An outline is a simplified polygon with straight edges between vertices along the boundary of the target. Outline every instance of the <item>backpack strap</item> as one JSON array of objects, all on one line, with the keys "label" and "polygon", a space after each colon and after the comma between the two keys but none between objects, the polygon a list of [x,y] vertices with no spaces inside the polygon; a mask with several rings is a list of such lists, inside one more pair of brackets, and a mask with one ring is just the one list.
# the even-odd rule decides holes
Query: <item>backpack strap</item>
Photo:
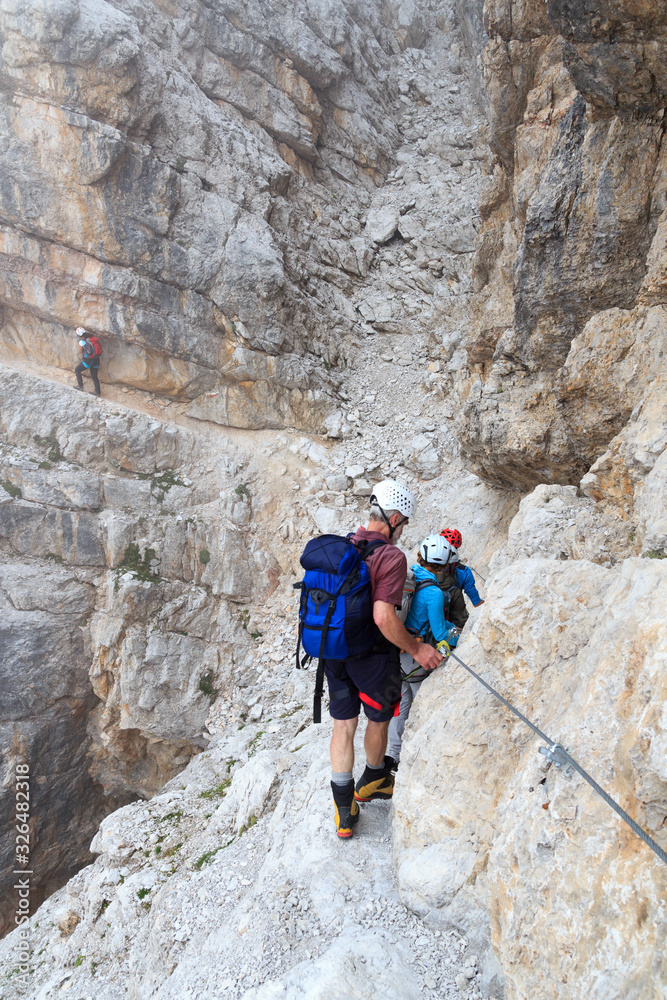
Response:
[{"label": "backpack strap", "polygon": [[[300,663],[299,654],[302,638],[301,609],[301,606],[300,608],[297,635],[297,642],[295,656],[295,663],[296,669],[302,669],[310,658],[305,652]],[[293,589],[302,591],[301,595],[300,604],[302,607],[305,594],[305,587],[303,581],[293,583]]]},{"label": "backpack strap", "polygon": [[353,533],[349,533],[346,537],[351,543],[360,553],[361,558],[365,561],[376,549],[390,543],[387,539],[368,541],[364,541],[356,542],[352,541]]},{"label": "backpack strap", "polygon": [[[359,560],[365,562],[376,549],[388,543],[378,540],[369,543],[364,541],[360,546],[350,541],[351,534],[346,537],[359,555]],[[360,576],[359,563],[354,567],[349,573],[339,593],[345,595],[359,582]]]},{"label": "backpack strap", "polygon": [[435,586],[439,587],[437,581],[424,580],[415,585],[414,593],[416,593],[420,590],[426,587]]},{"label": "backpack strap", "polygon": [[444,598],[445,598],[445,604],[448,610],[451,604],[451,593],[454,589],[458,589],[456,585],[453,585],[445,587],[441,585],[439,585]]},{"label": "backpack strap", "polygon": [[388,541],[374,540],[371,542],[366,542],[361,552],[361,557],[365,562],[375,550],[389,543]]}]

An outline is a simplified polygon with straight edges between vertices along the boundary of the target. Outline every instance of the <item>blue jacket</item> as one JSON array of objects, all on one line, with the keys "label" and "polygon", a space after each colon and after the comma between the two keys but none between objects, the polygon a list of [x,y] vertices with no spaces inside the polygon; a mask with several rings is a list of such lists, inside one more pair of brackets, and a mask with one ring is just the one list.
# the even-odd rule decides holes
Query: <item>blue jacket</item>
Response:
[{"label": "blue jacket", "polygon": [[457,564],[455,568],[454,574],[462,591],[467,594],[472,603],[476,608],[481,602],[481,598],[476,588],[473,573],[467,566]]},{"label": "blue jacket", "polygon": [[[416,635],[424,636],[429,629],[437,643],[445,639],[451,647],[455,647],[459,636],[453,636],[450,642],[449,632],[456,627],[445,617],[444,610],[445,598],[443,593],[438,586],[429,586],[415,592],[405,623],[406,628]],[[426,580],[431,580],[438,583],[434,574],[415,563],[412,568],[417,583]]]},{"label": "blue jacket", "polygon": [[85,368],[89,369],[94,367],[95,368],[99,367],[99,357],[95,357],[95,348],[87,340],[85,344],[82,348],[82,362]]}]

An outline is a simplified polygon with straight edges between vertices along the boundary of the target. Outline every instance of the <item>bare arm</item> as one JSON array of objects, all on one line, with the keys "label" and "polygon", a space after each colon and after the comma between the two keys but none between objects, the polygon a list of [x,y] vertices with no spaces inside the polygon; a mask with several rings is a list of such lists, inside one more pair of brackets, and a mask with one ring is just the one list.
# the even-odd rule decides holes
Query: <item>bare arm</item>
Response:
[{"label": "bare arm", "polygon": [[425,669],[434,669],[442,662],[443,656],[430,645],[417,642],[416,638],[409,633],[397,617],[395,607],[391,604],[380,601],[375,601],[373,607],[373,615],[374,621],[386,639],[409,654]]}]

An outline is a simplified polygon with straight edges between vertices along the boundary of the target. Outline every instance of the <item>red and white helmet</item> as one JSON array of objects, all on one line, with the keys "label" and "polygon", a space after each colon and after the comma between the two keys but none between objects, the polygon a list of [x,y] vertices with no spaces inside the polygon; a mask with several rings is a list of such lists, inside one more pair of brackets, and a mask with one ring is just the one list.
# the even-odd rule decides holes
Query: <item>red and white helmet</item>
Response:
[{"label": "red and white helmet", "polygon": [[455,547],[441,535],[431,534],[424,539],[420,544],[419,551],[425,562],[439,564],[445,566],[458,560],[458,554]]},{"label": "red and white helmet", "polygon": [[456,529],[452,529],[446,528],[440,532],[440,535],[446,539],[453,546],[457,549],[462,545],[462,534]]},{"label": "red and white helmet", "polygon": [[414,517],[417,507],[417,499],[407,487],[393,480],[384,480],[376,485],[370,498],[370,505],[376,503],[382,510],[397,510],[406,518]]}]

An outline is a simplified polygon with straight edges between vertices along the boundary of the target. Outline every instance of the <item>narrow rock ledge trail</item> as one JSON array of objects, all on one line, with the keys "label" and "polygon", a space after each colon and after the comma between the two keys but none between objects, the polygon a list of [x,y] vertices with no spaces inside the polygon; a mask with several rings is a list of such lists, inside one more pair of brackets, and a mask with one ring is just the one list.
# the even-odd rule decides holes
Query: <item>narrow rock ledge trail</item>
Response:
[{"label": "narrow rock ledge trail", "polygon": [[[214,703],[205,735],[210,745],[149,801],[130,804],[106,818],[91,847],[97,858],[43,904],[34,925],[35,973],[28,992],[10,973],[0,988],[3,1000],[53,997],[73,988],[79,997],[229,997],[256,998],[343,995],[362,998],[459,997],[461,988],[473,1000],[486,997],[479,985],[478,961],[463,935],[418,917],[400,901],[395,880],[389,804],[371,803],[364,807],[353,841],[342,843],[334,833],[328,753],[330,723],[312,726],[313,671],[293,668],[296,604],[289,581],[252,615],[261,617],[263,632],[252,693],[234,715],[228,703]],[[11,360],[11,368],[100,413],[103,419],[125,410],[192,429],[217,451],[229,440],[272,440],[275,447],[261,492],[280,488],[289,496],[295,483],[283,464],[295,457],[286,442],[310,443],[300,435],[263,432],[236,431],[191,419],[177,403],[165,409],[153,394],[104,386],[102,399],[82,398],[62,369]],[[400,404],[410,420],[419,409],[428,425],[430,407],[437,409],[437,394],[425,399],[418,360],[409,366],[382,362],[369,377],[361,364],[347,384],[350,409],[373,410],[373,400],[362,401],[371,384],[393,415]],[[401,421],[388,428],[367,420],[363,436],[329,444],[319,459],[332,474],[354,464],[368,465],[368,454],[384,454],[386,474],[398,469],[415,486],[414,476],[403,469]],[[416,541],[441,505],[442,483],[423,483],[420,492],[429,497],[411,531]],[[339,530],[351,530],[364,519],[365,497],[348,499],[346,508],[324,508],[337,517]],[[356,741],[357,773],[363,768],[363,721]],[[319,502],[312,494],[302,499],[316,519],[321,517]],[[123,587],[139,591],[152,585],[128,579]],[[0,945],[3,964],[11,964],[11,949]],[[450,488],[460,492],[456,477]]]}]

